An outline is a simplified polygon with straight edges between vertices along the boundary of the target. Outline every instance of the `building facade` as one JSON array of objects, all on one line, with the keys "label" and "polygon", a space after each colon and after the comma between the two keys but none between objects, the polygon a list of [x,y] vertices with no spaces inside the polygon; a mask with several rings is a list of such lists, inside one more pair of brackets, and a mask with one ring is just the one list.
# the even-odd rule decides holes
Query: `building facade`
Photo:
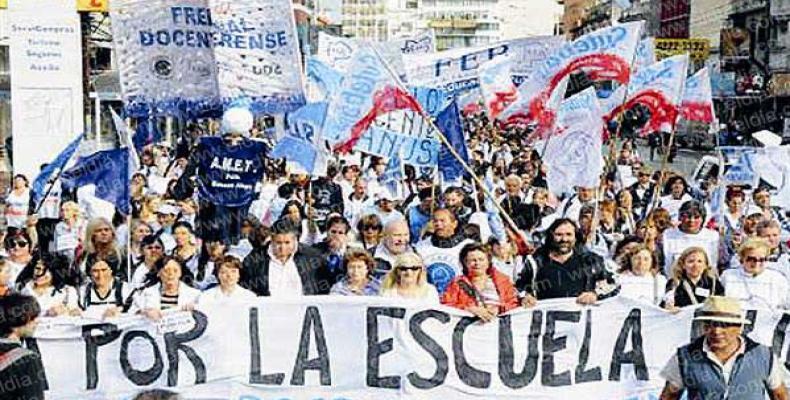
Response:
[{"label": "building facade", "polygon": [[360,38],[375,41],[384,41],[411,34],[415,31],[418,4],[418,0],[343,0],[342,7],[342,32],[344,36]]},{"label": "building facade", "polygon": [[431,28],[435,31],[437,50],[466,47],[474,47],[496,42],[501,39],[501,22],[497,15],[499,0],[420,0],[418,6],[418,27],[422,29]]}]

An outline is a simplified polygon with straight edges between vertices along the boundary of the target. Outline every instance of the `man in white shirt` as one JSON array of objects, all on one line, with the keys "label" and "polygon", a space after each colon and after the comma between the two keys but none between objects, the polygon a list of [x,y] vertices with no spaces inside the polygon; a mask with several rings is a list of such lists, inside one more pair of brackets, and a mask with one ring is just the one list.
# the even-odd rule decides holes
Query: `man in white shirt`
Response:
[{"label": "man in white shirt", "polygon": [[595,197],[595,188],[576,187],[576,193],[564,200],[557,209],[558,217],[570,219],[578,223],[581,210],[583,206],[588,204],[593,205]]},{"label": "man in white shirt", "polygon": [[272,228],[273,233],[270,243],[262,247],[257,247],[244,259],[241,280],[242,286],[250,290],[258,296],[271,296],[280,298],[307,295],[328,294],[333,283],[330,278],[325,259],[315,251],[298,244],[298,228],[290,219],[283,219],[276,222]]}]

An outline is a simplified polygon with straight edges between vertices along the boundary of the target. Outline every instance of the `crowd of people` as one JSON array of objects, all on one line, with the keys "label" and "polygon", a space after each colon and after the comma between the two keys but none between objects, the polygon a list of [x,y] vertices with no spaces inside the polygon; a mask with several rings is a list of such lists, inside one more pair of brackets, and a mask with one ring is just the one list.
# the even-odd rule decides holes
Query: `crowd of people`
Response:
[{"label": "crowd of people", "polygon": [[[715,172],[704,182],[688,182],[685,176],[653,170],[642,162],[633,141],[612,142],[618,151],[597,187],[577,187],[573,193],[555,195],[546,185],[546,167],[518,130],[498,129],[482,114],[464,116],[472,170],[491,179],[493,188],[477,187],[470,178],[445,183],[433,171],[405,166],[405,177],[394,189],[380,181],[387,161],[379,157],[357,154],[339,156],[330,162],[325,176],[313,177],[285,162],[262,155],[263,176],[248,204],[235,211],[214,206],[208,214],[199,190],[188,189],[200,171],[192,166],[200,130],[192,129],[173,144],[162,142],[145,146],[140,155],[140,168],[131,179],[131,216],[120,215],[111,204],[84,193],[55,189],[37,203],[31,200],[29,178],[17,174],[7,200],[3,259],[0,263],[0,295],[18,292],[36,297],[43,317],[77,316],[102,319],[135,312],[156,319],[169,310],[190,310],[203,304],[247,300],[259,296],[352,295],[396,297],[463,308],[486,321],[517,306],[529,307],[544,299],[571,297],[586,305],[614,296],[627,296],[672,310],[701,303],[711,295],[725,295],[775,308],[788,308],[790,218],[785,210],[771,205],[771,187],[726,186],[723,206],[715,206],[712,196],[718,184]],[[249,132],[225,132],[226,139],[266,143],[267,138],[249,138]],[[498,204],[485,199],[488,188]]]}]

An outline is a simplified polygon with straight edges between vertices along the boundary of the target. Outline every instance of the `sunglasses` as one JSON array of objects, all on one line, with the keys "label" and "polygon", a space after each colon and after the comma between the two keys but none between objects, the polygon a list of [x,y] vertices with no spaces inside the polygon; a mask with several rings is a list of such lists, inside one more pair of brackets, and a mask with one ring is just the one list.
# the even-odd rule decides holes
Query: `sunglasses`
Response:
[{"label": "sunglasses", "polygon": [[747,256],[749,257],[745,257],[745,261],[751,263],[764,263],[769,260],[768,259],[764,257],[759,257]]},{"label": "sunglasses", "polygon": [[17,240],[19,241],[13,241],[12,244],[14,246],[22,248],[26,247],[30,244],[26,241],[22,240]]},{"label": "sunglasses", "polygon": [[706,325],[710,328],[727,328],[740,327],[741,325],[742,324],[737,324],[721,322],[717,321],[708,321]]},{"label": "sunglasses", "polygon": [[375,225],[368,225],[363,227],[363,230],[381,230],[382,228],[381,226]]},{"label": "sunglasses", "polygon": [[422,269],[422,266],[402,266],[398,268],[398,269],[402,271],[418,271]]}]

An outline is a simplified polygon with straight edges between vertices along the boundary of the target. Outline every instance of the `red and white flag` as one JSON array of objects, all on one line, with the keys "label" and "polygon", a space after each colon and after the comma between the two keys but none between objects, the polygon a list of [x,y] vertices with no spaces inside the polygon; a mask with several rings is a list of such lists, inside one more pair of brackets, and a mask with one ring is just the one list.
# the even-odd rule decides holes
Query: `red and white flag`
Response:
[{"label": "red and white flag", "polygon": [[615,108],[605,117],[605,121],[610,121],[623,111],[631,108],[637,104],[640,104],[647,108],[650,114],[650,119],[643,128],[643,134],[662,130],[667,131],[674,126],[679,115],[681,102],[683,98],[689,60],[688,54],[684,54],[667,58],[659,62],[638,71],[629,83],[626,102]]},{"label": "red and white flag", "polygon": [[333,146],[336,151],[343,153],[350,152],[358,141],[379,116],[398,110],[408,110],[424,114],[418,101],[399,84],[398,79],[372,45],[363,43],[355,52],[338,91],[330,98],[323,126],[323,135]]},{"label": "red and white flag", "polygon": [[480,67],[479,75],[480,89],[483,97],[486,110],[491,118],[495,118],[511,104],[516,99],[517,93],[517,88],[511,78],[511,69],[513,62],[511,57],[505,56],[487,62]]},{"label": "red and white flag", "polygon": [[696,121],[706,123],[713,123],[715,119],[715,115],[712,97],[712,87],[709,73],[707,67],[704,67],[686,81],[685,91],[682,102],[681,109],[681,114],[684,119],[691,121]]},{"label": "red and white flag", "polygon": [[498,116],[498,120],[508,124],[535,124],[535,135],[542,138],[551,131],[564,93],[555,94],[571,74],[584,71],[589,78],[595,81],[610,80],[625,84],[629,81],[637,47],[644,22],[631,22],[598,30],[560,47],[540,64],[529,78],[518,88],[516,100]]}]

